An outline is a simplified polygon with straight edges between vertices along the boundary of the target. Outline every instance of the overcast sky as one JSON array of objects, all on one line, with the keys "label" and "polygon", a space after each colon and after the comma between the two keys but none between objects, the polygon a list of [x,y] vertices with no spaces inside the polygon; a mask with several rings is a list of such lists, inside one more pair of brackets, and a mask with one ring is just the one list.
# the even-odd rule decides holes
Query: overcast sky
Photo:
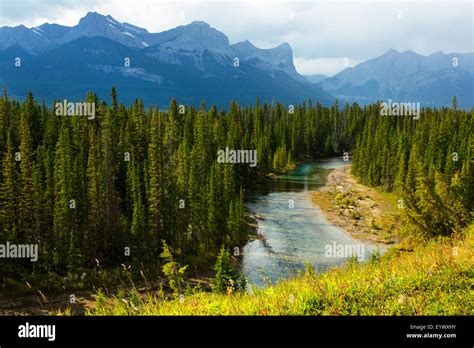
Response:
[{"label": "overcast sky", "polygon": [[205,21],[228,36],[231,44],[248,39],[258,47],[267,49],[288,41],[293,50],[295,65],[301,74],[323,74],[332,75],[345,68],[345,57],[350,66],[382,54],[391,48],[401,51],[410,50],[426,55],[441,51],[445,53],[473,52],[474,10],[473,0],[430,1],[409,1],[368,0],[360,1],[340,0],[310,1],[261,1],[228,1],[222,0],[208,1],[188,0],[184,1],[116,0],[93,1],[89,0],[0,0],[0,26],[23,24],[28,27],[37,26],[47,22],[73,26],[89,11],[96,11],[105,15],[109,14],[120,22],[128,22],[144,28],[151,32],[158,32],[197,20]]}]

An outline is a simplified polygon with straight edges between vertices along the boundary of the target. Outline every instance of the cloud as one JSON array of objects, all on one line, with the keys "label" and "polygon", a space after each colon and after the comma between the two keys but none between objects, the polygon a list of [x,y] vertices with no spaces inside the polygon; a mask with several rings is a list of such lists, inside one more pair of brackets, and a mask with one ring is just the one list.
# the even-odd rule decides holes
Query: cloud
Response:
[{"label": "cloud", "polygon": [[294,62],[295,66],[300,73],[304,75],[321,74],[331,76],[335,74],[348,67],[352,67],[358,64],[363,61],[351,59],[347,57],[327,58],[322,58],[310,59],[295,57]]},{"label": "cloud", "polygon": [[320,73],[333,74],[342,57],[349,57],[351,62],[363,61],[382,54],[391,48],[401,51],[410,50],[426,55],[439,51],[448,52],[473,52],[473,5],[471,0],[436,1],[432,0],[403,1],[373,0],[274,1],[232,1],[220,0],[210,1],[190,0],[162,1],[140,0],[105,0],[101,1],[83,0],[0,0],[0,24],[5,25],[17,25],[36,26],[46,22],[73,26],[89,11],[96,11],[103,14],[110,14],[119,21],[131,23],[145,28],[152,32],[162,31],[197,20],[205,21],[228,36],[231,43],[249,40],[258,47],[267,48],[288,42],[293,49],[296,67],[303,73],[313,74]]}]

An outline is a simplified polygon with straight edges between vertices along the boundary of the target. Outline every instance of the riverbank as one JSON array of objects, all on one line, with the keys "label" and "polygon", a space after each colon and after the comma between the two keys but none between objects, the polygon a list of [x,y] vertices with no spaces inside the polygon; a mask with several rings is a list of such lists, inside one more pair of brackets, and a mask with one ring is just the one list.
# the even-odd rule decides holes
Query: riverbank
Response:
[{"label": "riverbank", "polygon": [[359,184],[357,182],[350,172],[351,165],[348,165],[343,167],[335,169],[329,173],[326,184],[322,187],[310,193],[312,202],[318,207],[329,222],[339,227],[357,239],[368,242],[390,244],[397,243],[400,238],[399,231],[401,226],[400,221],[400,211],[397,205],[397,196],[393,194],[385,192]]},{"label": "riverbank", "polygon": [[457,236],[449,238],[437,238],[417,246],[411,251],[405,251],[392,247],[388,253],[365,263],[350,262],[342,267],[333,268],[320,275],[310,268],[298,276],[278,283],[274,287],[258,288],[252,293],[219,294],[204,292],[193,293],[183,299],[165,300],[157,296],[137,297],[134,293],[108,297],[99,292],[96,301],[86,314],[91,315],[294,315],[468,315],[474,315],[472,300],[468,295],[472,281],[470,277],[474,255],[474,224]]}]

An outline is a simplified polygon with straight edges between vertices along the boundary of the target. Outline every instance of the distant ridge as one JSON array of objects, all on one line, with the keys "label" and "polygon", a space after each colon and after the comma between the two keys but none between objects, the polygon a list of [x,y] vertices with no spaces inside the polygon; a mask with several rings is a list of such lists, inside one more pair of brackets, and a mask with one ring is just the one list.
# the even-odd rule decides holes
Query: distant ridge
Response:
[{"label": "distant ridge", "polygon": [[474,53],[454,53],[446,54],[438,52],[428,56],[424,56],[411,51],[399,52],[393,49],[378,57],[359,64],[352,68],[348,68],[330,78],[324,79],[316,84],[339,99],[365,104],[380,100],[393,99],[391,100],[418,102],[425,106],[451,106],[453,96],[457,96],[458,106],[470,108],[474,106]]}]

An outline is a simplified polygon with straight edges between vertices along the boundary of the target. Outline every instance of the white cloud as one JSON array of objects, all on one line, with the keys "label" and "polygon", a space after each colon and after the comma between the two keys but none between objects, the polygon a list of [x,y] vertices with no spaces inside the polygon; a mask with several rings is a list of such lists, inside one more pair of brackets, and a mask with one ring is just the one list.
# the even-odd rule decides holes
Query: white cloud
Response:
[{"label": "white cloud", "polygon": [[352,67],[360,63],[362,60],[357,60],[351,59],[347,57],[325,58],[308,59],[304,58],[294,57],[294,63],[297,70],[300,74],[306,75],[323,74],[328,76],[332,76],[348,67]]}]

